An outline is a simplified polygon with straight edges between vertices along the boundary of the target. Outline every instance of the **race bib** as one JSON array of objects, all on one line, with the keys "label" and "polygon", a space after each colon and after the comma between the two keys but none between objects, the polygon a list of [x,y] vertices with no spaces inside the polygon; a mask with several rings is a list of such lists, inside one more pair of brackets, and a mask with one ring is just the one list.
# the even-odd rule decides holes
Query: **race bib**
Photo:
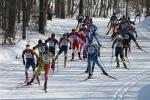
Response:
[{"label": "race bib", "polygon": [[94,26],[90,26],[90,32],[94,32],[95,28]]},{"label": "race bib", "polygon": [[95,47],[94,46],[90,46],[89,48],[88,46],[88,53],[91,54],[95,53]]},{"label": "race bib", "polygon": [[77,34],[76,36],[75,34],[71,36],[72,40],[76,40],[77,38]]},{"label": "race bib", "polygon": [[43,61],[45,62],[49,62],[50,60],[48,55],[43,55]]},{"label": "race bib", "polygon": [[88,35],[87,32],[83,31],[81,31],[81,34],[86,37]]},{"label": "race bib", "polygon": [[116,41],[116,46],[119,47],[123,47],[123,46],[122,42],[118,41],[117,43]]},{"label": "race bib", "polygon": [[48,44],[49,42],[49,47],[54,47],[55,46],[54,41],[49,41]]},{"label": "race bib", "polygon": [[45,52],[45,46],[42,46],[38,48],[38,49],[40,53]]},{"label": "race bib", "polygon": [[28,52],[26,53],[25,54],[26,58],[32,58],[33,57],[31,53],[32,52]]},{"label": "race bib", "polygon": [[61,41],[61,45],[66,46],[67,46],[68,43],[67,40],[66,41],[65,39]]}]

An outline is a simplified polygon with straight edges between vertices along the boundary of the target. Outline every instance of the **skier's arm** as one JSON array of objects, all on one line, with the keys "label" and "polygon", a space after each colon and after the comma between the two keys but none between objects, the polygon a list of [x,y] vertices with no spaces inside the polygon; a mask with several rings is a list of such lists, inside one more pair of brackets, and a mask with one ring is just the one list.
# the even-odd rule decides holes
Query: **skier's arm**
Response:
[{"label": "skier's arm", "polygon": [[32,48],[37,49],[39,45],[37,43],[37,45]]},{"label": "skier's arm", "polygon": [[66,40],[70,43],[69,48],[70,50],[71,48],[71,41],[68,39]]},{"label": "skier's arm", "polygon": [[37,54],[34,50],[30,51],[34,54],[33,55],[37,56],[36,57],[37,60],[38,56]]},{"label": "skier's arm", "polygon": [[25,49],[22,53],[23,64],[25,65],[24,55],[25,53]]},{"label": "skier's arm", "polygon": [[114,46],[116,42],[116,38],[113,42],[112,47],[114,50]]},{"label": "skier's arm", "polygon": [[107,27],[109,27],[111,21],[109,21]]},{"label": "skier's arm", "polygon": [[97,29],[97,26],[94,25],[94,33]]},{"label": "skier's arm", "polygon": [[95,44],[96,48],[96,52],[98,53],[95,55],[100,57],[100,46],[96,45]]},{"label": "skier's arm", "polygon": [[60,50],[60,46],[62,39],[61,37],[58,43],[59,48]]},{"label": "skier's arm", "polygon": [[95,32],[95,38],[97,42],[100,47],[103,47],[100,43],[97,37],[97,34]]},{"label": "skier's arm", "polygon": [[59,44],[58,40],[55,39],[55,43],[59,46]]},{"label": "skier's arm", "polygon": [[87,45],[86,45],[83,50],[83,59],[85,59],[87,55],[86,53]]}]

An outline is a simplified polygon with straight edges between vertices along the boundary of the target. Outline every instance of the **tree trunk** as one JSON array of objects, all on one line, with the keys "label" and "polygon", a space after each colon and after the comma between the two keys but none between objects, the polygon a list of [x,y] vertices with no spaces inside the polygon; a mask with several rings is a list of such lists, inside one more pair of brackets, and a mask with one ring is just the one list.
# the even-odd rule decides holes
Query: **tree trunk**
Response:
[{"label": "tree trunk", "polygon": [[39,14],[39,33],[44,34],[45,34],[45,31],[47,18],[46,15],[47,17],[47,9],[48,1],[46,0],[40,0],[40,6],[39,4],[40,9]]},{"label": "tree trunk", "polygon": [[26,28],[27,24],[26,17],[26,9],[27,5],[26,0],[23,0],[22,3],[23,14],[22,18],[23,16],[23,22],[22,31],[23,29],[22,39],[26,39]]},{"label": "tree trunk", "polygon": [[67,0],[67,16],[70,16],[71,14],[71,0]]},{"label": "tree trunk", "polygon": [[100,9],[99,16],[102,16],[103,6],[103,0],[101,0]]},{"label": "tree trunk", "polygon": [[9,0],[9,10],[8,23],[8,28],[6,32],[6,36],[5,34],[6,38],[9,37],[15,39],[15,30],[16,16],[16,0]]},{"label": "tree trunk", "polygon": [[126,0],[126,19],[128,16],[128,10],[129,0]]},{"label": "tree trunk", "polygon": [[148,0],[146,0],[146,11],[148,17],[150,14],[150,1]]},{"label": "tree trunk", "polygon": [[79,15],[83,15],[83,0],[80,0],[79,7]]},{"label": "tree trunk", "polygon": [[61,18],[63,18],[64,20],[65,16],[65,0],[61,0]]}]

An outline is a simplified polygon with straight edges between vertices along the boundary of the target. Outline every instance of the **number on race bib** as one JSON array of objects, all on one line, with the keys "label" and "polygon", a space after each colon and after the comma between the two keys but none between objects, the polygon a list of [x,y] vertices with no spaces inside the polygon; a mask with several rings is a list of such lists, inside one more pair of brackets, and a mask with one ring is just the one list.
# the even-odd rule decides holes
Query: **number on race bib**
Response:
[{"label": "number on race bib", "polygon": [[41,46],[43,47],[39,47],[38,49],[40,53],[43,52],[45,52],[45,46]]},{"label": "number on race bib", "polygon": [[67,40],[62,40],[61,43],[61,45],[66,46],[67,46]]},{"label": "number on race bib", "polygon": [[54,47],[55,46],[54,41],[49,41],[49,47]]},{"label": "number on race bib", "polygon": [[31,52],[26,52],[28,53],[25,53],[26,58],[32,58],[32,56]]},{"label": "number on race bib", "polygon": [[49,56],[47,55],[43,55],[43,61],[45,62],[49,62]]},{"label": "number on race bib", "polygon": [[95,53],[95,47],[94,46],[90,46],[89,48],[88,46],[88,53],[91,54]]}]

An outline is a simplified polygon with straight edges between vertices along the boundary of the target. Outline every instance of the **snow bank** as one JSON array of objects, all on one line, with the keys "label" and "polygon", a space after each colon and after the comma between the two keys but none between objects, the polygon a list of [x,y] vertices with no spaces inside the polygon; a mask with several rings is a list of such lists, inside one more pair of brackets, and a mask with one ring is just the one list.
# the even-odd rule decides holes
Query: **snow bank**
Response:
[{"label": "snow bank", "polygon": [[149,28],[150,24],[150,17],[146,17],[143,21],[139,23],[140,26],[145,28],[150,31],[150,26]]}]

